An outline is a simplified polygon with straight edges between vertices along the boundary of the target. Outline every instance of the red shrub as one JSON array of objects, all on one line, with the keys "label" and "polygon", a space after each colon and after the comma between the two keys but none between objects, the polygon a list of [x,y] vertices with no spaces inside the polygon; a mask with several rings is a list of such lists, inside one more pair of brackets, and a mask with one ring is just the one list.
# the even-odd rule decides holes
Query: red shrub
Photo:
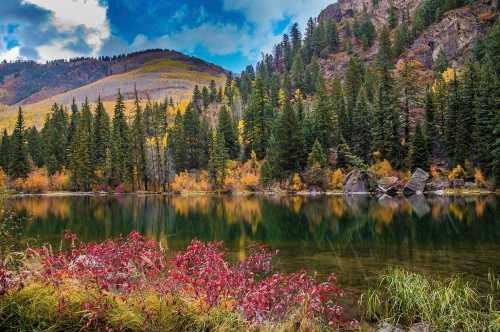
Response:
[{"label": "red shrub", "polygon": [[[43,266],[40,276],[43,281],[57,285],[64,278],[73,278],[86,285],[96,287],[100,290],[107,290],[125,296],[132,291],[148,290],[179,297],[194,298],[206,304],[207,309],[220,305],[222,301],[231,304],[231,308],[253,323],[280,322],[297,312],[309,318],[313,318],[333,326],[345,325],[342,308],[337,302],[338,298],[343,296],[342,291],[337,287],[333,275],[325,282],[319,282],[305,272],[300,272],[287,275],[272,272],[272,259],[274,255],[263,246],[254,246],[249,249],[249,256],[243,262],[232,264],[226,260],[222,242],[203,243],[194,239],[184,252],[179,253],[171,263],[167,264],[163,250],[156,241],[146,239],[134,230],[126,239],[108,240],[101,243],[78,243],[75,234],[65,233],[65,239],[71,241],[71,250],[55,253],[48,247],[31,251],[40,256]],[[9,287],[10,274],[0,265],[0,292]],[[100,303],[89,303],[86,309],[98,315],[98,310],[103,310]]]}]

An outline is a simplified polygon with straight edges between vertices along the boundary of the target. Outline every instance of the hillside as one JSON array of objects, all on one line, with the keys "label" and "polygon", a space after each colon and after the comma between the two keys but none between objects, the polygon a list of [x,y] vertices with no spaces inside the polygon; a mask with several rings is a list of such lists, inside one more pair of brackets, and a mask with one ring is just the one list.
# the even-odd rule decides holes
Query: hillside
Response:
[{"label": "hillside", "polygon": [[[134,88],[136,87],[142,99],[160,100],[168,96],[176,100],[188,98],[191,94],[195,85],[208,85],[213,79],[219,87],[224,83],[226,74],[224,69],[196,58],[190,57],[174,51],[153,50],[134,54],[113,60],[104,60],[88,59],[51,63],[43,65],[30,62],[4,64],[0,65],[0,73],[17,69],[17,74],[5,75],[4,84],[0,86],[0,90],[13,89],[13,95],[22,96],[30,89],[40,89],[22,100],[16,100],[20,98],[8,98],[9,93],[4,93],[4,102],[0,101],[0,128],[12,128],[18,106],[22,106],[25,111],[27,125],[41,125],[52,104],[56,103],[67,105],[71,103],[73,98],[79,103],[83,102],[87,96],[92,104],[100,97],[108,106],[108,111],[112,110],[111,103],[116,98],[116,94],[119,88],[126,101],[133,98]],[[37,74],[29,71],[33,68],[37,71],[44,73],[43,79],[35,80],[30,84],[30,79]],[[77,79],[70,79],[73,75]],[[13,84],[14,80],[19,85]],[[12,105],[12,101],[18,101]]]},{"label": "hillside", "polygon": [[[345,41],[353,34],[355,21],[361,21],[364,9],[378,33],[385,26],[390,26],[391,14],[395,21],[395,28],[392,32],[394,41],[398,38],[398,34],[405,28],[412,39],[405,46],[402,53],[397,55],[399,61],[416,60],[423,66],[424,72],[420,75],[430,77],[439,54],[443,52],[452,66],[460,66],[472,55],[475,43],[482,38],[498,17],[498,6],[497,1],[462,1],[465,5],[460,7],[460,1],[455,2],[456,8],[447,9],[445,5],[440,8],[440,15],[431,22],[425,22],[420,30],[414,30],[418,20],[418,12],[427,3],[432,1],[416,0],[340,0],[326,8],[319,14],[318,21],[334,20],[337,24],[340,38]],[[350,57],[347,51],[343,48],[338,52],[333,52],[319,61],[326,77],[330,77],[336,72],[344,72]],[[364,47],[359,39],[354,37],[352,41],[352,50],[368,63],[372,63],[378,51],[378,43],[376,38],[369,48]]]}]

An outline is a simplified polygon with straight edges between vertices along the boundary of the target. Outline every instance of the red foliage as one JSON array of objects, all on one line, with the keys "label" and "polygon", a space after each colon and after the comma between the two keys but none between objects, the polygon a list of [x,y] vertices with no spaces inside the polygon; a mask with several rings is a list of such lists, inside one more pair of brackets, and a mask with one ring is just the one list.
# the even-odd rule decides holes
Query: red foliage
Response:
[{"label": "red foliage", "polygon": [[[272,272],[272,259],[276,253],[269,252],[265,246],[254,246],[249,248],[249,256],[242,262],[233,264],[227,261],[222,242],[203,243],[195,240],[168,265],[162,247],[155,241],[146,239],[134,230],[126,239],[108,240],[101,243],[78,243],[75,234],[65,233],[65,239],[71,241],[71,250],[54,253],[46,247],[33,251],[41,257],[43,266],[40,276],[45,282],[57,284],[65,277],[74,278],[90,286],[95,285],[100,290],[114,291],[123,296],[133,291],[145,289],[180,297],[184,296],[193,297],[205,303],[208,308],[220,305],[223,300],[248,320],[256,324],[268,322],[278,322],[297,312],[316,319],[333,326],[345,325],[342,308],[336,301],[344,295],[336,285],[334,276],[330,276],[326,282],[319,282],[305,272],[300,272],[287,275]],[[0,291],[8,287],[7,278],[0,265]],[[96,312],[102,308],[99,303],[89,303],[87,309],[92,312],[94,307]]]}]

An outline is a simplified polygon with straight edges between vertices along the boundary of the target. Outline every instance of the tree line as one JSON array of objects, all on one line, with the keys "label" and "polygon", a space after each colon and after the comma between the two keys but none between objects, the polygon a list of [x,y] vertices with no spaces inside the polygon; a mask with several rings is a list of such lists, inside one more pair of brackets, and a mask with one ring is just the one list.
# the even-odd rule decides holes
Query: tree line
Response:
[{"label": "tree line", "polygon": [[[13,178],[26,177],[32,167],[46,167],[50,174],[69,169],[74,189],[89,190],[98,186],[115,187],[126,184],[134,190],[167,189],[177,173],[182,171],[207,170],[213,187],[217,188],[223,185],[229,160],[261,160],[261,183],[266,184],[290,180],[296,173],[311,185],[322,186],[327,169],[359,167],[364,168],[379,160],[387,160],[397,169],[430,169],[431,163],[450,168],[459,165],[468,165],[470,169],[477,168],[493,179],[500,179],[500,117],[499,113],[500,37],[500,24],[496,24],[485,38],[475,48],[474,55],[461,69],[441,68],[436,71],[436,79],[427,87],[419,84],[419,61],[407,61],[396,68],[398,31],[396,25],[385,27],[378,32],[378,53],[373,64],[368,67],[355,52],[350,56],[345,75],[325,80],[320,70],[319,59],[325,51],[332,52],[350,44],[339,40],[334,21],[316,22],[310,19],[303,39],[296,23],[275,49],[274,55],[266,54],[256,67],[248,66],[238,77],[228,76],[224,87],[217,87],[213,81],[208,87],[194,87],[192,100],[183,111],[169,99],[159,102],[148,101],[144,107],[137,94],[129,116],[119,91],[111,119],[99,99],[93,110],[87,101],[79,107],[73,102],[69,112],[60,105],[54,105],[41,130],[24,128],[23,114],[20,108],[16,126],[11,135],[5,131],[2,138],[0,166]],[[359,23],[364,26],[350,38],[366,38],[369,17],[362,15]],[[206,110],[212,104],[219,108],[217,121],[211,125]]]}]

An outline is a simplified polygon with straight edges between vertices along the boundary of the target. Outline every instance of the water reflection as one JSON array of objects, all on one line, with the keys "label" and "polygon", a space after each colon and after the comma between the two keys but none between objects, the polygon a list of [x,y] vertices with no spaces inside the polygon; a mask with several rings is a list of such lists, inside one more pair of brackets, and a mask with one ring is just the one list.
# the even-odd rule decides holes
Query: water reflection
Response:
[{"label": "water reflection", "polygon": [[29,218],[23,226],[23,236],[58,245],[65,229],[72,229],[82,240],[101,240],[127,234],[134,229],[160,241],[173,250],[181,250],[194,238],[205,240],[223,240],[236,258],[244,258],[246,245],[253,241],[265,243],[282,251],[278,262],[283,269],[295,270],[303,267],[321,273],[337,272],[346,284],[356,286],[392,264],[402,264],[417,270],[447,274],[458,272],[476,276],[487,273],[489,269],[498,271],[500,262],[500,226],[498,202],[495,196],[486,196],[465,198],[455,197],[414,197],[409,199],[385,197],[378,199],[361,196],[343,197],[337,196],[316,198],[298,197],[227,196],[223,197],[203,196],[184,197],[180,196],[163,197],[157,196],[118,196],[114,197],[24,197],[12,198],[8,202],[18,214]]}]

